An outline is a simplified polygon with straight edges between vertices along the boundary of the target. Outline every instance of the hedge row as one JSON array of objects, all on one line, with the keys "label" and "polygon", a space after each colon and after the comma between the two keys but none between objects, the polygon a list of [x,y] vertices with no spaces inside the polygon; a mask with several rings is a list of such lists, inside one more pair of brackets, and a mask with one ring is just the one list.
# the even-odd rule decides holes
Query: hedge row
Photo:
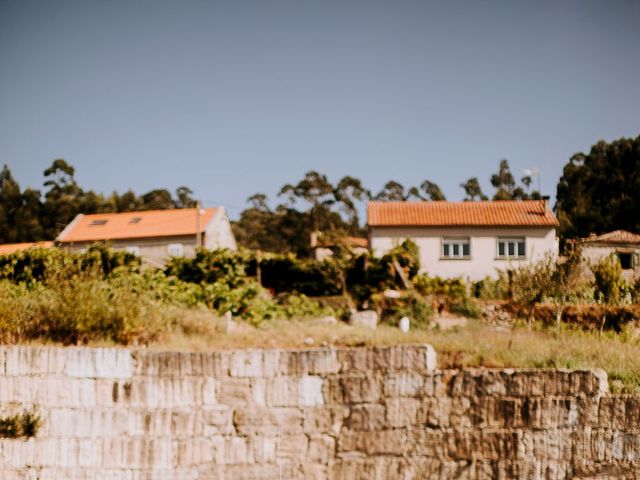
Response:
[{"label": "hedge row", "polygon": [[276,294],[285,293],[297,293],[315,297],[324,296],[336,296],[348,293],[360,301],[368,299],[373,293],[389,288],[402,287],[402,279],[395,266],[397,263],[406,279],[414,278],[419,269],[419,257],[417,248],[413,242],[407,241],[380,258],[371,257],[365,254],[357,255],[346,249],[334,256],[321,261],[298,258],[294,255],[261,254],[251,251],[232,252],[227,250],[199,250],[194,258],[173,258],[164,272],[186,282],[201,284],[215,283],[221,281],[230,285],[241,283],[245,277],[259,278],[261,285]]}]

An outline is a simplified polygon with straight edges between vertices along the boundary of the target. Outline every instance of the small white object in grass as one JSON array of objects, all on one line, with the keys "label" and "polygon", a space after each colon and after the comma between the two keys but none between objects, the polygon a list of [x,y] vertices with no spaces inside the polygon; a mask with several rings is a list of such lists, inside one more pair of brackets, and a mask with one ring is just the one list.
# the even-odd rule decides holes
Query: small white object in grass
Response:
[{"label": "small white object in grass", "polygon": [[315,342],[313,338],[311,337],[306,337],[304,341],[305,345],[310,346],[314,344]]},{"label": "small white object in grass", "polygon": [[225,333],[229,334],[230,333],[236,328],[232,319],[232,314],[230,311],[226,311],[225,314]]},{"label": "small white object in grass", "polygon": [[402,293],[397,290],[391,289],[386,289],[383,293],[384,297],[394,299],[400,298]]},{"label": "small white object in grass", "polygon": [[402,332],[406,333],[409,331],[410,327],[410,320],[409,318],[405,316],[400,319],[399,323],[399,327]]}]

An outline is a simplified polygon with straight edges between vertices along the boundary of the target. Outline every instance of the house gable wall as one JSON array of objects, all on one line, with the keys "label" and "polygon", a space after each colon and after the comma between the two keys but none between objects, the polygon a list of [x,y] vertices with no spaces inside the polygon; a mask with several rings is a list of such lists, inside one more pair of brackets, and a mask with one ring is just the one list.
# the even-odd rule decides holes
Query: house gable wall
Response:
[{"label": "house gable wall", "polygon": [[[106,242],[115,250],[125,250],[129,247],[138,247],[140,256],[145,263],[155,266],[164,266],[167,261],[170,257],[168,249],[170,244],[183,244],[183,254],[186,258],[195,256],[196,240],[195,235],[188,236],[156,237],[150,238],[128,239],[123,239]],[[68,244],[63,244],[62,247],[73,251],[82,251],[95,242],[76,242]]]},{"label": "house gable wall", "polygon": [[203,246],[209,249],[226,248],[233,250],[237,250],[237,244],[234,237],[229,219],[224,208],[220,207],[211,221],[206,227],[203,242]]}]

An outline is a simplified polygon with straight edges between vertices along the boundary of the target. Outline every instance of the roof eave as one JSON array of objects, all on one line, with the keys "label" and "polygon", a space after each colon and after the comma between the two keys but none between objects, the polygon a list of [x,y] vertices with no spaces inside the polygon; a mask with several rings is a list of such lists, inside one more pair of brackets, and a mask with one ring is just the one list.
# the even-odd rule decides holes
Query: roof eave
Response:
[{"label": "roof eave", "polygon": [[66,244],[90,242],[105,242],[121,240],[142,240],[152,238],[162,238],[185,237],[195,237],[196,233],[194,230],[194,232],[182,233],[171,233],[155,234],[140,236],[113,237],[105,238],[106,237],[72,239],[58,240],[62,244]]},{"label": "roof eave", "polygon": [[367,227],[372,228],[451,228],[546,228],[558,228],[559,223],[552,224],[547,224],[367,224]]}]

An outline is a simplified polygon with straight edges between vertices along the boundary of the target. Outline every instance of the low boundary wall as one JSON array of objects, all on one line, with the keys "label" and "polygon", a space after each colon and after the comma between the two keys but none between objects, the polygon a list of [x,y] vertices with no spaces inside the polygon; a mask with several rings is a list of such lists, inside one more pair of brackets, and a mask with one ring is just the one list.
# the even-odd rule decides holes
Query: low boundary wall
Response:
[{"label": "low boundary wall", "polygon": [[43,422],[36,437],[28,439],[0,439],[0,479],[107,479],[118,480],[159,479],[398,479],[501,478],[505,479],[640,478],[640,396],[608,394],[607,375],[601,370],[549,370],[487,369],[437,370],[433,348],[424,345],[365,348],[332,348],[309,350],[246,350],[199,353],[160,352],[120,349],[33,347],[0,347],[0,412],[3,416],[36,406]]}]

